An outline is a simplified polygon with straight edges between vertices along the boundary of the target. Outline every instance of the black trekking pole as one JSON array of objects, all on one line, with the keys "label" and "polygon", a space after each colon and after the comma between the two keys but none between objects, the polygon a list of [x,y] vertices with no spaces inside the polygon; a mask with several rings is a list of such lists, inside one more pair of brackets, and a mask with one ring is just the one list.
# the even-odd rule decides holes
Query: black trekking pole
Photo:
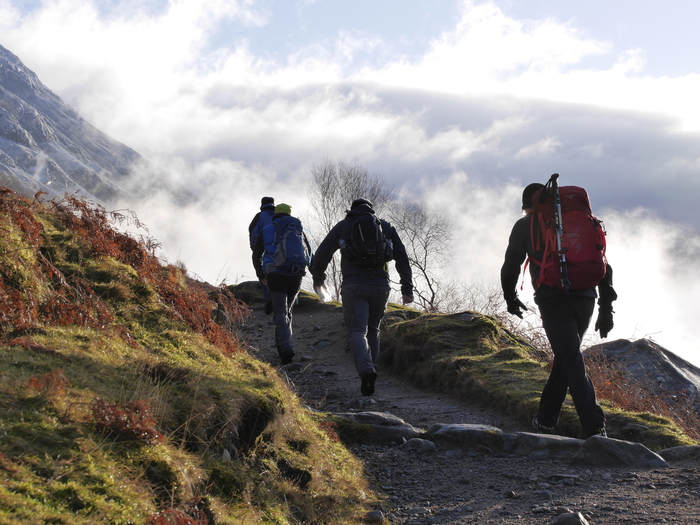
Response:
[{"label": "black trekking pole", "polygon": [[554,197],[555,215],[555,221],[557,233],[557,249],[559,256],[559,260],[561,283],[565,293],[568,294],[570,283],[568,276],[568,268],[565,254],[562,249],[562,237],[564,233],[562,214],[561,201],[559,191],[558,181],[559,173],[551,174],[550,180]]},{"label": "black trekking pole", "polygon": [[545,202],[549,194],[549,189],[551,186],[554,202],[554,213],[557,243],[557,251],[559,260],[560,276],[561,284],[564,291],[568,295],[570,283],[568,276],[568,269],[566,260],[566,256],[562,249],[562,238],[564,231],[558,182],[557,180],[560,174],[556,173],[551,175],[550,179],[546,184],[538,199],[541,205]]}]

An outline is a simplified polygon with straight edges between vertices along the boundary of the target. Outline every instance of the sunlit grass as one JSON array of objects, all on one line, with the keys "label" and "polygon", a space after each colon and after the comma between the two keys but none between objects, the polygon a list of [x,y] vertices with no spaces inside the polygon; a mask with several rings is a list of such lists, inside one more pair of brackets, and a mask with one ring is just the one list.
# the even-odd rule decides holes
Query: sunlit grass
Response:
[{"label": "sunlit grass", "polygon": [[375,500],[363,475],[361,463],[322,426],[323,418],[303,407],[275,369],[246,355],[235,334],[235,325],[245,319],[247,307],[225,292],[189,281],[180,268],[162,266],[149,252],[150,241],[133,240],[114,231],[103,211],[75,198],[53,204],[30,203],[5,193],[0,199],[0,330],[3,336],[0,346],[0,523],[127,524],[155,523],[157,519],[210,519],[218,524],[291,523],[293,514],[311,523],[356,523]]}]

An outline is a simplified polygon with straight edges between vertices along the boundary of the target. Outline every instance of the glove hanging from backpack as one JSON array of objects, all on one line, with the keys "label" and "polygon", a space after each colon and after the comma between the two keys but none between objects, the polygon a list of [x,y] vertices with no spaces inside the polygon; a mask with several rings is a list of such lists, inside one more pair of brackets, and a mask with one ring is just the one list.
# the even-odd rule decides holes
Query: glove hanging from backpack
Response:
[{"label": "glove hanging from backpack", "polygon": [[613,313],[614,313],[611,302],[603,302],[599,301],[598,316],[595,325],[595,331],[599,331],[601,338],[606,338],[614,326]]},{"label": "glove hanging from backpack", "polygon": [[595,331],[600,331],[600,338],[606,338],[614,326],[613,315],[614,311],[612,305],[613,301],[617,300],[618,296],[613,287],[613,269],[608,265],[604,279],[599,283],[598,288],[599,299],[598,300],[598,317],[595,324]]}]

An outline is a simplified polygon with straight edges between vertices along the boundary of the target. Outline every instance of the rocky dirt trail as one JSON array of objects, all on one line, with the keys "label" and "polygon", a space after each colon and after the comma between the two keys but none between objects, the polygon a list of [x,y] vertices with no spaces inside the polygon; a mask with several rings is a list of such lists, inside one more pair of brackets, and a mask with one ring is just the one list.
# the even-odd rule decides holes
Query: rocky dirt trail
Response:
[{"label": "rocky dirt trail", "polygon": [[[373,488],[385,497],[383,504],[367,520],[384,518],[386,523],[410,525],[486,524],[515,523],[542,524],[640,524],[659,523],[700,524],[700,467],[697,463],[673,464],[671,469],[633,470],[622,468],[573,467],[563,460],[534,461],[523,457],[473,454],[438,447],[438,451],[422,452],[397,443],[391,446],[352,445],[351,450],[364,464]],[[335,413],[372,411],[392,414],[425,431],[434,423],[464,423],[492,425],[506,432],[527,432],[531,430],[508,417],[480,405],[460,402],[441,394],[419,389],[379,369],[375,395],[361,397],[359,381],[347,346],[341,309],[297,307],[294,312],[294,338],[296,355],[292,364],[282,367],[274,347],[274,325],[262,309],[254,306],[251,317],[241,330],[253,355],[278,367],[304,402],[313,409]]]}]

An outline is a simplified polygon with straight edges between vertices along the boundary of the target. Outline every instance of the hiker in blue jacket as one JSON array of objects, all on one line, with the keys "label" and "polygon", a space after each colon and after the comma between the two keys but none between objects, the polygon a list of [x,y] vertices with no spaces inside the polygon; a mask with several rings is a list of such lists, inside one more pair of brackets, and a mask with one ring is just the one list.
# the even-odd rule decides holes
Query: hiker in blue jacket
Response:
[{"label": "hiker in blue jacket", "polygon": [[[261,200],[260,211],[256,213],[248,228],[249,234],[249,241],[251,250],[253,250],[257,239],[260,232],[266,225],[270,224],[275,213],[275,209],[274,198],[265,196]],[[262,294],[262,298],[265,305],[265,313],[269,315],[272,311],[272,305],[269,298],[268,287],[261,282]]]},{"label": "hiker in blue jacket", "polygon": [[501,285],[509,313],[522,318],[522,311],[528,309],[519,299],[516,289],[521,267],[526,258],[531,257],[529,266],[532,282],[535,289],[534,299],[539,309],[544,329],[551,346],[554,357],[551,373],[542,393],[538,412],[532,422],[537,433],[552,433],[558,422],[562,405],[569,390],[586,437],[596,435],[607,436],[604,412],[597,402],[594,386],[587,373],[580,346],[593,314],[597,296],[599,308],[595,329],[605,338],[614,326],[612,303],[618,297],[612,286],[613,269],[607,265],[605,278],[598,284],[598,295],[595,288],[565,291],[542,283],[536,286],[540,273],[540,267],[537,261],[542,261],[544,249],[534,250],[532,239],[540,235],[538,221],[534,220],[532,199],[534,194],[546,186],[534,182],[524,189],[522,199],[525,216],[516,222],[511,232],[501,272]]},{"label": "hiker in blue jacket", "polygon": [[[254,245],[252,258],[256,273],[262,284],[268,287],[274,313],[275,327],[275,339],[278,353],[283,365],[291,363],[294,356],[293,331],[292,327],[293,307],[301,287],[301,283],[312,254],[311,247],[300,221],[291,215],[292,209],[288,204],[281,203],[276,206],[272,222],[264,227],[259,233]],[[277,249],[283,239],[287,239],[284,252]],[[280,233],[291,229],[291,235],[287,237]]]},{"label": "hiker in blue jacket", "polygon": [[[380,347],[380,324],[389,300],[390,284],[387,263],[374,267],[362,267],[352,263],[347,251],[341,246],[346,246],[351,238],[353,226],[362,214],[375,214],[372,203],[365,199],[355,199],[344,219],[337,223],[326,236],[317,249],[310,267],[315,291],[323,287],[326,277],[325,271],[335,252],[341,247],[341,268],[342,278],[341,293],[344,317],[356,369],[361,379],[361,394],[366,395],[373,395],[377,375],[376,368]],[[386,221],[379,219],[383,233],[392,246],[396,269],[399,273],[403,305],[413,302],[412,272],[405,248],[395,229]]]}]

